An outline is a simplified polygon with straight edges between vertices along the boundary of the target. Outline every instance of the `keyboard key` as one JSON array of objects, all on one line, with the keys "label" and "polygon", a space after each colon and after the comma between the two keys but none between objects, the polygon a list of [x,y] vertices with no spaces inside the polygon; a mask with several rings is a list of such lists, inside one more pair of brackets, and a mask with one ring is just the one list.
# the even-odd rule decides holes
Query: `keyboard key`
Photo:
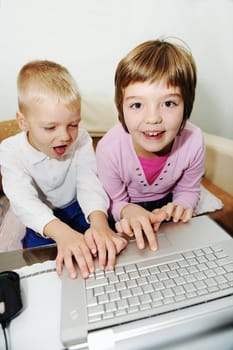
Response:
[{"label": "keyboard key", "polygon": [[143,269],[142,271],[141,269],[139,273],[141,277],[145,277],[150,275],[149,270],[147,269]]},{"label": "keyboard key", "polygon": [[128,307],[128,305],[127,300],[123,299],[125,300],[120,300],[116,302],[117,306],[117,309],[122,310],[123,309],[127,309]]},{"label": "keyboard key", "polygon": [[224,267],[227,272],[233,272],[233,263],[229,264],[224,266]]},{"label": "keyboard key", "polygon": [[114,313],[112,312],[106,312],[102,315],[103,319],[110,319],[114,317]]},{"label": "keyboard key", "polygon": [[141,304],[150,304],[148,303],[152,302],[152,297],[151,299],[150,295],[146,294],[147,295],[143,295],[139,297],[140,303]]},{"label": "keyboard key", "polygon": [[116,284],[116,290],[119,291],[126,289],[126,282],[120,282]]},{"label": "keyboard key", "polygon": [[148,283],[146,278],[144,277],[140,277],[137,281],[138,285],[140,286],[144,285]]},{"label": "keyboard key", "polygon": [[193,251],[194,255],[196,255],[196,257],[199,257],[204,255],[206,253],[201,249],[197,249]]},{"label": "keyboard key", "polygon": [[132,291],[131,290],[133,296],[139,296],[143,294],[144,293],[142,287],[135,287],[137,288],[133,288]]},{"label": "keyboard key", "polygon": [[137,281],[135,280],[128,280],[130,281],[126,281],[125,283],[128,289],[137,287]]},{"label": "keyboard key", "polygon": [[108,280],[110,284],[115,284],[119,282],[118,276],[114,274],[110,274],[112,275],[108,275]]},{"label": "keyboard key", "polygon": [[120,293],[122,298],[125,299],[131,297],[132,295],[130,290],[126,289],[127,290],[122,290]]},{"label": "keyboard key", "polygon": [[109,298],[110,302],[120,300],[120,296],[119,292],[112,292],[114,293],[109,293]]},{"label": "keyboard key", "polygon": [[105,294],[98,296],[97,301],[98,299],[98,304],[104,304],[108,302],[109,302],[109,298],[108,294]]},{"label": "keyboard key", "polygon": [[164,284],[161,282],[155,282],[157,283],[153,283],[153,288],[154,286],[155,291],[157,291],[161,290],[165,288]]},{"label": "keyboard key", "polygon": [[139,275],[138,271],[132,271],[134,272],[130,272],[129,275],[130,279],[135,279],[139,278],[140,275]]},{"label": "keyboard key", "polygon": [[130,307],[136,306],[140,304],[139,298],[137,297],[131,297],[127,299],[129,306]]},{"label": "keyboard key", "polygon": [[154,290],[153,286],[149,284],[145,285],[143,285],[142,288],[144,293],[147,294],[153,292]]},{"label": "keyboard key", "polygon": [[99,315],[104,313],[104,306],[102,305],[95,305],[97,306],[92,306],[88,307],[88,316],[94,316]]},{"label": "keyboard key", "polygon": [[185,294],[185,288],[184,290],[183,286],[177,286],[173,288],[173,290],[176,296],[177,295]]},{"label": "keyboard key", "polygon": [[135,271],[137,271],[137,268],[135,264],[130,264],[126,266],[125,267],[125,272],[127,273]]},{"label": "keyboard key", "polygon": [[159,268],[160,272],[166,272],[170,270],[167,264],[163,264],[165,265],[161,265]]},{"label": "keyboard key", "polygon": [[87,289],[95,287],[104,286],[105,286],[109,283],[108,282],[107,278],[103,278],[96,280],[97,279],[93,279],[89,277],[89,278],[85,280],[86,286]]},{"label": "keyboard key", "polygon": [[100,287],[96,287],[92,289],[90,290],[92,290],[95,297],[99,295],[101,295],[105,293],[104,287],[102,286]]},{"label": "keyboard key", "polygon": [[113,312],[117,310],[117,307],[115,302],[110,302],[105,304],[105,308],[106,312]]},{"label": "keyboard key", "polygon": [[163,290],[162,293],[164,297],[165,298],[169,298],[174,296],[174,293],[172,289],[170,288]]},{"label": "keyboard key", "polygon": [[151,295],[152,300],[155,301],[162,300],[163,298],[163,296],[161,292],[152,292]]}]

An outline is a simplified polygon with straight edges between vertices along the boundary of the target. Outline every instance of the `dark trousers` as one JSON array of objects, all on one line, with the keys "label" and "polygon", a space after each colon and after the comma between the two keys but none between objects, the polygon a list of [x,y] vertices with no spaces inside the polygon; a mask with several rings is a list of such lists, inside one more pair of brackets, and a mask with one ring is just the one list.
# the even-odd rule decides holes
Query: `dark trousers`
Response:
[{"label": "dark trousers", "polygon": [[[87,222],[80,206],[77,201],[67,207],[62,209],[55,209],[53,212],[56,217],[68,225],[75,230],[83,234],[90,226]],[[23,248],[29,248],[46,245],[55,243],[51,238],[45,238],[38,234],[30,228],[26,228],[25,234],[22,240]]]}]

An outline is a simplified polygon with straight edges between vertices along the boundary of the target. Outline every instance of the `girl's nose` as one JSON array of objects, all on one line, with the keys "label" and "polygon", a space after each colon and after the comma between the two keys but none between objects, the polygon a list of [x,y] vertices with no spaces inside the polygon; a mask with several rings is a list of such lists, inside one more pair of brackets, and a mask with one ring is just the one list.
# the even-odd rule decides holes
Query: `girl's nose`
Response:
[{"label": "girl's nose", "polygon": [[148,110],[147,116],[146,118],[146,122],[149,123],[153,124],[157,124],[162,122],[162,117],[161,112],[157,109],[153,109],[155,108]]}]

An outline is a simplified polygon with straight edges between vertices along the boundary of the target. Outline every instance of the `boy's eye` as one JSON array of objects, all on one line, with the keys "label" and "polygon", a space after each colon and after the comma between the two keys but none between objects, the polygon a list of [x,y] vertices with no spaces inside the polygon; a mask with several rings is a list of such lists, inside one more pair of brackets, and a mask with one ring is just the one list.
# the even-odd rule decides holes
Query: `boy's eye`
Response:
[{"label": "boy's eye", "polygon": [[79,127],[78,126],[78,124],[71,124],[70,127],[75,128]]},{"label": "boy's eye", "polygon": [[49,127],[44,127],[44,130],[49,131],[51,131],[55,129],[55,127],[53,126]]}]

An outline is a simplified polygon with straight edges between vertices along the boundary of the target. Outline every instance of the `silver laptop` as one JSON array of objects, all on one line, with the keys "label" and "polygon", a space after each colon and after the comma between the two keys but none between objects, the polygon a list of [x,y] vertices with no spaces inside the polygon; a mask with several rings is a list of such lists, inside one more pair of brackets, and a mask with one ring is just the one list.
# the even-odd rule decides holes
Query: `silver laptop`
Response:
[{"label": "silver laptop", "polygon": [[148,247],[140,251],[137,247],[135,241],[130,241],[127,247],[118,257],[114,271],[101,271],[97,268],[96,272],[84,281],[80,276],[75,280],[70,279],[65,269],[62,280],[61,321],[61,340],[65,347],[71,349],[117,349],[126,350],[156,349],[192,337],[229,325],[233,325],[233,239],[213,221],[206,216],[200,216],[192,219],[189,223],[170,223],[162,224],[157,235],[159,248],[156,252],[152,252]]}]

